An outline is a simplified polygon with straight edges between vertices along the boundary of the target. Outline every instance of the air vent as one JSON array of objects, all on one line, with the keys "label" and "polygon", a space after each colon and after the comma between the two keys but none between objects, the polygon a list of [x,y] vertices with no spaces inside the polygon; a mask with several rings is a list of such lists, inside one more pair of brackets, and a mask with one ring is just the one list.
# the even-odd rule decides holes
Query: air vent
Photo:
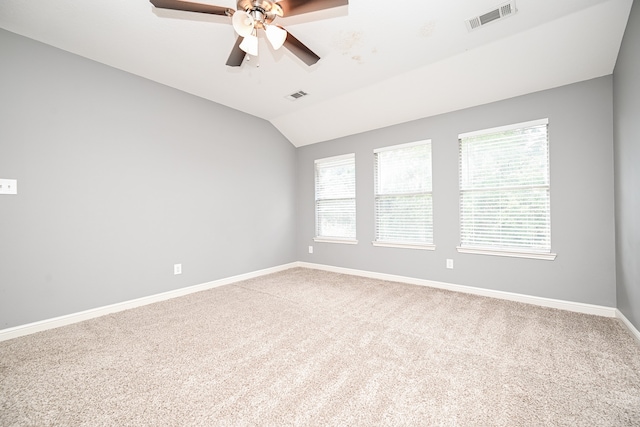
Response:
[{"label": "air vent", "polygon": [[308,95],[309,94],[305,92],[301,90],[301,91],[296,92],[286,96],[286,98],[293,101],[301,98]]},{"label": "air vent", "polygon": [[476,17],[470,19],[465,22],[468,30],[471,31],[481,27],[490,23],[494,21],[502,19],[511,16],[517,12],[515,1],[510,1],[512,2],[505,3],[499,6],[495,9]]}]

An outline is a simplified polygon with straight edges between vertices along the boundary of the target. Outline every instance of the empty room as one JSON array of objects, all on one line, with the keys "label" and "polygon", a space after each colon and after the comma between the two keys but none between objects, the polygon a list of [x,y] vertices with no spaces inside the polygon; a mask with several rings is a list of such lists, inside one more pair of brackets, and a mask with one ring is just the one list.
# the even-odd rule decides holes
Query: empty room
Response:
[{"label": "empty room", "polygon": [[631,0],[398,1],[332,0],[58,0],[1,0],[0,5],[0,426],[640,426],[640,6]]}]

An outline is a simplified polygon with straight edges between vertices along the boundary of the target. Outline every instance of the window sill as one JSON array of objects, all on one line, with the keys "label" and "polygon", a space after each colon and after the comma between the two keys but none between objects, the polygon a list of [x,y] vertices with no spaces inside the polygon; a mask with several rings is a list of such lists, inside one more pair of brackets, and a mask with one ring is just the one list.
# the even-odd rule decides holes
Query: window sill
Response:
[{"label": "window sill", "polygon": [[313,242],[326,243],[332,243],[345,244],[354,245],[358,244],[358,240],[348,239],[333,238],[325,237],[315,237]]},{"label": "window sill", "polygon": [[546,260],[555,260],[557,254],[553,253],[522,252],[505,250],[486,249],[472,248],[460,247],[456,247],[457,251],[460,253],[464,253],[486,255],[498,256],[511,257],[524,258]]},{"label": "window sill", "polygon": [[377,247],[382,247],[401,248],[408,249],[429,250],[435,250],[435,245],[431,244],[420,244],[400,243],[373,241],[372,244]]}]

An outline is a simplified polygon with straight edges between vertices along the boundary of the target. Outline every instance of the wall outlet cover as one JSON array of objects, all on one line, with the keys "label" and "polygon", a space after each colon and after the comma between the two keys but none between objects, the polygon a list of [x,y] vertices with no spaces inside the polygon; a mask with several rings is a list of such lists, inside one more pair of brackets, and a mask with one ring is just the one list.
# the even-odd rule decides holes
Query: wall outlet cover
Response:
[{"label": "wall outlet cover", "polygon": [[0,194],[17,194],[17,180],[13,179],[0,179]]}]

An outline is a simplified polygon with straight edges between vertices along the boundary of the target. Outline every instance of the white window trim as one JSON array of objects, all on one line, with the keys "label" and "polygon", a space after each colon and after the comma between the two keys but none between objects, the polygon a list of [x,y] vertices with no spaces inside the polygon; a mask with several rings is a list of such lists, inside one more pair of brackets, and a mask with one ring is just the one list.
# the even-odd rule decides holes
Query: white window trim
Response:
[{"label": "white window trim", "polygon": [[354,158],[355,154],[356,153],[350,153],[346,154],[329,157],[314,160],[314,164],[320,164],[332,162],[341,160]]},{"label": "white window trim", "polygon": [[354,245],[358,244],[358,240],[347,239],[331,238],[319,237],[315,237],[313,238],[314,242],[323,243],[332,243],[343,244]]},{"label": "white window trim", "polygon": [[427,139],[423,140],[413,142],[407,143],[406,143],[390,146],[383,147],[376,149],[374,149],[374,154],[387,151],[393,151],[398,149],[409,148],[415,146],[424,145],[427,143],[432,143],[431,139]]},{"label": "white window trim", "polygon": [[430,250],[432,251],[436,249],[436,246],[432,244],[417,244],[399,243],[379,241],[373,241],[372,244],[374,246],[379,247],[402,248],[407,249]]},{"label": "white window trim", "polygon": [[500,250],[491,250],[483,248],[473,248],[456,246],[456,248],[459,253],[475,254],[484,255],[508,257],[524,258],[544,260],[555,260],[557,253],[535,252],[516,251]]},{"label": "white window trim", "polygon": [[548,125],[549,123],[548,117],[544,119],[541,119],[497,127],[475,131],[463,133],[458,135],[458,140],[466,138],[488,134],[520,129],[542,125]]}]

